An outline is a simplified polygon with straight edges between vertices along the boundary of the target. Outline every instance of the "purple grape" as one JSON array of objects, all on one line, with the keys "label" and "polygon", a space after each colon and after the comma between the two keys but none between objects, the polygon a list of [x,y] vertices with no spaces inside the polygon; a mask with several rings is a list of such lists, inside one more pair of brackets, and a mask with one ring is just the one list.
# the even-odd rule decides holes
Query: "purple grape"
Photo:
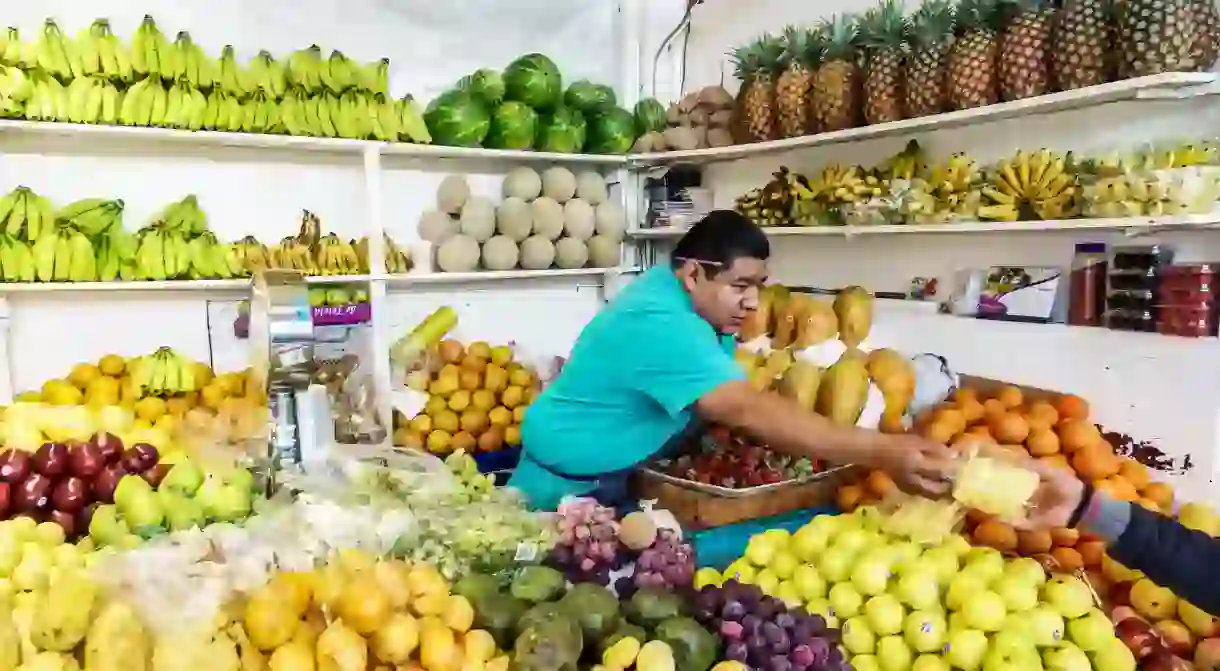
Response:
[{"label": "purple grape", "polygon": [[736,640],[743,638],[744,629],[741,623],[733,621],[724,621],[719,628],[720,635],[725,639]]},{"label": "purple grape", "polygon": [[845,661],[842,651],[836,647],[831,647],[828,652],[826,659],[825,665],[829,667],[837,668],[846,662]]},{"label": "purple grape", "polygon": [[828,657],[831,647],[825,639],[815,638],[807,643],[806,648],[807,646],[814,658],[814,664],[824,664]]},{"label": "purple grape", "polygon": [[697,594],[695,600],[697,607],[712,610],[718,610],[723,604],[722,591],[711,585],[705,585]]},{"label": "purple grape", "polygon": [[786,633],[782,627],[773,622],[764,622],[761,628],[761,631],[768,641],[776,640],[780,634],[784,634]]},{"label": "purple grape", "polygon": [[813,652],[808,645],[796,645],[790,652],[789,656],[794,665],[805,666],[811,666],[815,661],[815,657]]},{"label": "purple grape", "polygon": [[596,569],[592,577],[592,582],[595,582],[601,585],[609,585],[611,581],[610,576],[611,570],[607,567],[603,566],[603,567]]},{"label": "purple grape", "polygon": [[757,615],[750,613],[742,618],[741,623],[745,631],[746,635],[751,635],[761,633],[762,620]]},{"label": "purple grape", "polygon": [[726,646],[724,655],[726,659],[735,661],[745,664],[749,657],[749,649],[745,642],[741,641],[735,641]]},{"label": "purple grape", "polygon": [[745,641],[752,651],[756,650],[767,654],[768,646],[768,640],[760,633],[748,635]]},{"label": "purple grape", "polygon": [[762,647],[750,647],[748,655],[747,664],[753,669],[761,669],[767,664],[771,656],[767,648],[764,646]]},{"label": "purple grape", "polygon": [[746,607],[740,602],[727,600],[721,611],[721,617],[726,620],[740,621],[746,615],[747,611]]},{"label": "purple grape", "polygon": [[709,623],[716,618],[716,611],[709,609],[700,607],[696,608],[694,618],[699,622],[703,624]]},{"label": "purple grape", "polygon": [[787,654],[791,648],[791,641],[786,631],[781,629],[777,635],[767,637],[770,644],[770,650],[775,654]]},{"label": "purple grape", "polygon": [[732,577],[724,581],[721,588],[727,598],[744,585]]},{"label": "purple grape", "polygon": [[614,590],[620,600],[627,599],[634,595],[637,588],[631,577],[620,577],[614,581]]},{"label": "purple grape", "polygon": [[773,619],[779,611],[776,606],[780,601],[769,596],[764,596],[753,610],[763,619],[768,621]]},{"label": "purple grape", "polygon": [[557,546],[552,550],[551,557],[561,566],[565,566],[573,562],[573,553],[571,548],[566,546]]},{"label": "purple grape", "polygon": [[791,671],[792,666],[787,656],[782,654],[776,654],[769,659],[766,667],[767,671]]},{"label": "purple grape", "polygon": [[774,620],[777,625],[791,631],[795,627],[796,621],[795,617],[789,613],[779,613]]},{"label": "purple grape", "polygon": [[827,629],[827,623],[824,617],[818,614],[809,614],[804,621],[811,627],[812,632],[812,636],[821,636]]}]

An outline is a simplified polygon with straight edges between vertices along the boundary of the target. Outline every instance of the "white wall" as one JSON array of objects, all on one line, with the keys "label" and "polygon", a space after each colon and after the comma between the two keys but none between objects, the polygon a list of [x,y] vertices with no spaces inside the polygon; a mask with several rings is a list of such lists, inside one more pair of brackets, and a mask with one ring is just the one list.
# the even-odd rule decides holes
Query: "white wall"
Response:
[{"label": "white wall", "polygon": [[[1214,338],[1203,341],[1065,327],[979,322],[882,305],[877,312],[877,337],[910,352],[936,352],[949,358],[958,371],[1079,394],[1092,401],[1097,418],[1107,426],[1157,444],[1165,451],[1180,458],[1190,453],[1196,466],[1189,474],[1172,478],[1188,498],[1220,498],[1211,481],[1220,475],[1220,379],[1220,348]],[[1063,265],[1069,262],[1075,242],[1098,241],[1112,244],[1162,242],[1175,246],[1180,260],[1220,260],[1220,235],[1210,232],[1128,240],[1117,234],[1078,233],[864,236],[849,240],[819,236],[772,238],[772,275],[783,283],[829,287],[857,284],[884,291],[904,291],[913,276],[949,278],[955,268],[997,265]],[[1214,137],[1220,117],[1212,97],[1186,101],[1129,103],[916,136],[932,158],[963,150],[985,164],[1020,148],[1101,153],[1146,143]],[[803,3],[760,0],[749,3],[707,1],[695,8],[686,57],[686,92],[723,80],[731,92],[738,89],[725,53],[765,32],[777,33],[787,24],[807,25],[840,11],[860,11],[874,4],[868,0]],[[908,138],[838,145],[757,160],[715,164],[705,174],[705,186],[712,187],[717,207],[729,207],[744,190],[763,184],[781,164],[798,171],[816,171],[831,163],[872,165],[904,146]],[[680,16],[682,7],[663,4],[651,11],[657,26],[649,32],[664,35]],[[658,68],[657,87],[676,98],[677,53]]]},{"label": "white wall", "polygon": [[[618,86],[622,76],[616,45],[617,4],[610,0],[589,2],[468,0],[461,3],[404,3],[385,0],[240,2],[229,0],[207,3],[56,0],[6,6],[3,24],[17,26],[28,40],[36,38],[45,18],[52,17],[71,35],[99,17],[108,17],[116,33],[128,38],[148,13],[171,40],[182,29],[214,56],[229,43],[244,60],[265,49],[280,57],[315,43],[364,63],[384,56],[391,58],[391,88],[397,96],[409,93],[426,102],[466,73],[480,67],[502,68],[518,55],[538,51],[557,61],[567,82],[584,77]],[[197,194],[215,232],[225,240],[252,234],[270,243],[295,232],[302,208],[316,212],[325,228],[348,238],[365,234],[370,224],[361,158],[229,149],[177,155],[180,150],[108,142],[64,143],[0,133],[0,193],[23,183],[60,204],[88,196],[119,197],[127,204],[126,227],[139,229],[164,205],[189,193]],[[63,295],[19,294],[7,297],[10,310],[12,390],[35,388],[48,378],[65,375],[75,362],[96,360],[110,351],[135,356],[165,344],[224,368],[245,365],[240,343],[208,337],[207,300],[241,298],[184,292],[153,295],[100,293]],[[497,317],[476,331],[493,340],[500,329],[535,349],[561,353],[600,302],[587,279],[513,285],[476,293],[496,307],[459,309],[461,320],[486,320],[486,309]],[[447,172],[476,172],[471,181],[476,192],[498,197],[500,169],[459,164],[387,164],[381,180],[385,229],[404,244],[414,240],[418,213],[433,202],[435,187]],[[440,304],[458,302],[460,287],[391,293],[393,328],[406,328]],[[228,333],[228,323],[212,326]]]}]

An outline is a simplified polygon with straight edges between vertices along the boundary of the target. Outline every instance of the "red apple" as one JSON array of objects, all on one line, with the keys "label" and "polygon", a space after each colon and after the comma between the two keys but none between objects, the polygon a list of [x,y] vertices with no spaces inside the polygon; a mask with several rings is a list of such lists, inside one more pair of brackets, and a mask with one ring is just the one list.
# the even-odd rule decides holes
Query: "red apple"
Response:
[{"label": "red apple", "polygon": [[1202,639],[1196,647],[1193,658],[1194,667],[1196,671],[1220,671],[1220,637]]},{"label": "red apple", "polygon": [[83,443],[70,446],[69,465],[69,472],[74,476],[88,480],[97,476],[106,465],[106,460],[100,448],[92,443]]},{"label": "red apple", "polygon": [[117,461],[120,457],[124,447],[121,439],[114,435],[109,433],[98,433],[92,437],[89,444],[97,447],[105,462],[109,464]]},{"label": "red apple", "polygon": [[95,502],[82,507],[75,515],[75,528],[80,530],[83,535],[88,532],[93,514],[100,504]]},{"label": "red apple", "polygon": [[138,443],[124,451],[121,458],[121,462],[126,470],[130,473],[141,473],[153,467],[157,463],[159,456],[155,447],[147,443]]},{"label": "red apple", "polygon": [[1151,654],[1141,662],[1139,667],[1140,671],[1193,671],[1193,667],[1191,663],[1167,650],[1160,650]]},{"label": "red apple", "polygon": [[44,509],[49,505],[52,486],[52,479],[40,473],[32,473],[18,485],[14,498],[15,508],[21,512],[31,512]]},{"label": "red apple", "polygon": [[121,464],[115,463],[107,466],[94,480],[91,487],[94,499],[103,503],[114,503],[114,493],[122,477],[127,474]]},{"label": "red apple", "polygon": [[51,497],[52,506],[57,510],[74,513],[88,503],[90,496],[89,488],[85,480],[71,476],[62,480],[54,487]]},{"label": "red apple", "polygon": [[168,464],[157,464],[142,473],[141,477],[147,481],[154,489],[158,487],[172,467]]},{"label": "red apple", "polygon": [[52,510],[48,516],[48,521],[58,524],[63,528],[66,538],[71,539],[74,537],[76,530],[76,521],[73,514],[62,510]]},{"label": "red apple", "polygon": [[1137,660],[1141,660],[1159,649],[1164,648],[1158,637],[1149,625],[1141,619],[1129,618],[1119,622],[1115,626],[1115,632],[1118,637],[1131,651]]},{"label": "red apple", "polygon": [[14,449],[7,449],[0,453],[0,480],[14,485],[24,480],[31,471],[30,458],[28,453]]},{"label": "red apple", "polygon": [[11,507],[11,492],[12,485],[6,482],[0,482],[0,519],[4,519],[8,517]]},{"label": "red apple", "polygon": [[51,478],[56,478],[67,473],[69,462],[69,449],[64,443],[44,443],[34,454],[32,465],[35,471]]}]

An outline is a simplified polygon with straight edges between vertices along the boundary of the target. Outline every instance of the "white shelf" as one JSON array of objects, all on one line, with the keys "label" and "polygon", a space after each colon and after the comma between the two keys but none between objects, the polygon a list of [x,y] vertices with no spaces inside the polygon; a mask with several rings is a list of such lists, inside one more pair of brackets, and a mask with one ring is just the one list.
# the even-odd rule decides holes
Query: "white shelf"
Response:
[{"label": "white shelf", "polygon": [[[397,275],[364,275],[318,276],[306,278],[308,283],[320,285],[362,282],[385,282],[390,289],[424,285],[466,284],[587,277],[600,279],[608,273],[629,273],[636,269],[599,268],[553,269],[542,270],[479,271],[456,273],[439,272]],[[92,292],[174,292],[239,293],[249,291],[250,279],[207,279],[197,280],[83,282],[54,282],[0,283],[0,294],[36,294]]]},{"label": "white shelf", "polygon": [[[1220,228],[1220,213],[1179,217],[1142,217],[1107,219],[1080,219],[1008,222],[986,221],[933,225],[822,226],[788,227],[762,227],[767,236],[820,236],[851,237],[867,235],[922,234],[992,234],[1086,230],[1152,233],[1159,231],[1204,230]],[[627,232],[630,237],[645,239],[664,239],[682,237],[687,228],[663,227],[652,229],[642,229]]]},{"label": "white shelf", "polygon": [[353,160],[370,150],[375,150],[382,155],[399,159],[440,160],[472,160],[494,162],[538,162],[619,166],[626,165],[626,155],[597,155],[472,148],[298,136],[187,130],[12,120],[0,120],[0,140],[30,137],[40,137],[54,139],[156,145],[160,144],[192,149],[231,148],[350,156]]},{"label": "white shelf", "polygon": [[[645,167],[675,164],[704,164],[751,158],[816,147],[942,130],[1015,118],[1090,107],[1116,102],[1140,99],[1160,99],[1180,97],[1182,89],[1216,83],[1217,73],[1173,72],[1136,78],[976,108],[801,137],[733,146],[683,151],[631,154],[628,158],[631,167]],[[1204,92],[1214,92],[1204,86]]]}]

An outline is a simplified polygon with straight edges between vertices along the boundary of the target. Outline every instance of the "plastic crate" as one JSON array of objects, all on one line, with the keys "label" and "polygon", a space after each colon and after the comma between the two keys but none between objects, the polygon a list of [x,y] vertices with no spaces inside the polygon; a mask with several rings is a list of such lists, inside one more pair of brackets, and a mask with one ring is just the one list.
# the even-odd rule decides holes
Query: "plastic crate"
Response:
[{"label": "plastic crate", "polygon": [[688,533],[686,537],[691,543],[695,553],[696,565],[701,568],[710,567],[722,570],[743,554],[750,537],[770,529],[781,528],[793,533],[815,516],[825,514],[836,515],[839,511],[832,507],[819,507],[799,510],[771,517],[757,519]]}]

